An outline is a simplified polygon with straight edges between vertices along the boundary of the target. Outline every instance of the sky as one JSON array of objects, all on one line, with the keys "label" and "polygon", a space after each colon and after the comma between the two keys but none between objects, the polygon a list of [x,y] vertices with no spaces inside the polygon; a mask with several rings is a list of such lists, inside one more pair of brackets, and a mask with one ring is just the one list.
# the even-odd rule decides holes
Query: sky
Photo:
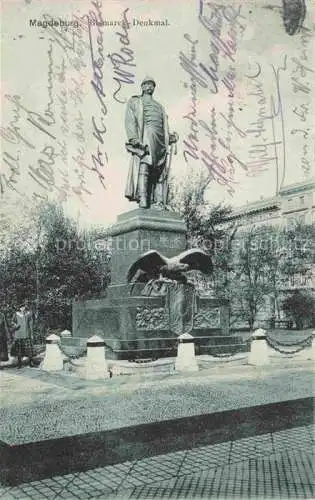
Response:
[{"label": "sky", "polygon": [[[120,213],[137,208],[123,196],[130,161],[125,146],[124,117],[127,99],[139,93],[142,79],[148,75],[156,80],[155,99],[163,105],[168,116],[170,130],[179,133],[177,155],[173,155],[171,171],[175,183],[189,182],[197,172],[208,172],[212,177],[206,197],[215,204],[220,202],[235,206],[276,194],[282,186],[310,179],[314,176],[314,100],[313,33],[315,5],[309,1],[302,31],[288,35],[283,24],[280,0],[233,1],[161,0],[103,0],[67,2],[44,0],[2,0],[2,67],[1,71],[2,105],[0,196],[1,210],[13,211],[17,222],[25,216],[25,209],[44,199],[54,199],[63,204],[66,211],[84,226],[112,224]],[[109,24],[124,20],[130,23],[127,27]],[[125,71],[125,82],[119,81],[119,71]],[[43,27],[43,21],[55,22],[55,26]],[[145,25],[157,21],[163,22],[163,26]],[[102,19],[103,25],[97,26],[94,21]]]}]

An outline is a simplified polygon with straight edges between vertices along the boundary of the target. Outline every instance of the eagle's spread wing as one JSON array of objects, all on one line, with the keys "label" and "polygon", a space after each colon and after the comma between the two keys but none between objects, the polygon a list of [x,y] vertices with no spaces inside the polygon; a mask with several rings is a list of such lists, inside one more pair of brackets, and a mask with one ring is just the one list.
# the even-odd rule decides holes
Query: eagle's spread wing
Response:
[{"label": "eagle's spread wing", "polygon": [[161,266],[166,265],[168,260],[158,252],[153,250],[147,252],[138,258],[130,267],[128,271],[127,278],[128,282],[131,282],[139,269],[148,275],[148,278],[155,278],[159,276]]},{"label": "eagle's spread wing", "polygon": [[139,268],[138,268],[135,273],[132,279],[132,281],[140,283],[146,283],[150,278],[146,272]]},{"label": "eagle's spread wing", "polygon": [[134,288],[137,283],[146,283],[150,281],[150,276],[145,272],[138,268],[136,271],[132,280],[132,282],[130,290],[130,295],[132,295],[133,291]]},{"label": "eagle's spread wing", "polygon": [[201,250],[195,249],[190,249],[178,255],[177,258],[180,262],[189,265],[189,270],[198,270],[205,274],[211,274],[213,270],[212,261],[211,257],[208,254]]}]

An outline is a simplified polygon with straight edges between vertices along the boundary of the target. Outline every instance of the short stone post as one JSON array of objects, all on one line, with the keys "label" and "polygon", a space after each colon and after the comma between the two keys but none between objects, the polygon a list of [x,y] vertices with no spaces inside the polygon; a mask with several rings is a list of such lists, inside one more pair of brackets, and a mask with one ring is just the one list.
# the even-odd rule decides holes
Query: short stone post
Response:
[{"label": "short stone post", "polygon": [[70,338],[72,337],[72,333],[68,330],[63,330],[60,334],[61,337],[64,338]]},{"label": "short stone post", "polygon": [[193,372],[198,371],[198,366],[195,354],[195,350],[194,337],[188,333],[184,333],[178,337],[179,342],[177,351],[177,355],[175,363],[175,370],[179,372],[186,371]]},{"label": "short stone post", "polygon": [[103,379],[109,377],[109,374],[107,368],[107,364],[105,358],[105,343],[103,338],[96,335],[88,339],[87,344],[87,355],[85,371],[85,379],[92,380]]},{"label": "short stone post", "polygon": [[269,364],[269,359],[268,346],[266,340],[266,331],[261,328],[254,331],[251,338],[250,352],[248,358],[248,363],[252,365],[262,365]]},{"label": "short stone post", "polygon": [[41,369],[47,371],[58,371],[63,370],[63,356],[59,346],[60,338],[58,335],[52,334],[46,338],[46,347],[45,356],[43,361],[41,365]]}]

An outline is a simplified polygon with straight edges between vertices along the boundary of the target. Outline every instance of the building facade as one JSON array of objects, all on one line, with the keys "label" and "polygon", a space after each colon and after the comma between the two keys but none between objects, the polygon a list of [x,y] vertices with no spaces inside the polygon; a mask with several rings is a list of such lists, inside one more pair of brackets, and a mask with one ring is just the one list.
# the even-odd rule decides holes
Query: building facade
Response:
[{"label": "building facade", "polygon": [[312,182],[307,181],[286,186],[280,190],[278,196],[267,198],[262,197],[258,200],[239,207],[235,208],[232,213],[227,219],[227,223],[233,221],[238,221],[240,226],[244,227],[252,225],[270,224],[275,226],[291,228],[298,223],[307,224],[313,224],[315,221],[315,180]]},{"label": "building facade", "polygon": [[[294,229],[302,225],[313,225],[315,221],[315,181],[309,182],[305,181],[283,187],[277,196],[268,198],[261,198],[254,202],[235,208],[223,224],[223,228],[230,227],[233,222],[237,228],[236,246],[242,239],[242,234],[253,227],[272,226],[276,228],[291,230],[294,234]],[[289,257],[290,262],[294,268],[296,258],[296,271],[279,277],[277,281],[278,297],[275,305],[273,297],[265,296],[264,305],[257,314],[255,326],[267,327],[273,323],[277,326],[286,326],[292,323],[287,314],[282,310],[281,305],[284,299],[295,292],[314,292],[314,266],[312,259],[304,261],[296,250],[295,256]],[[310,255],[313,242],[309,240],[292,242],[297,246],[299,244],[302,251],[308,250]],[[245,326],[243,321],[235,321],[235,327]]]}]

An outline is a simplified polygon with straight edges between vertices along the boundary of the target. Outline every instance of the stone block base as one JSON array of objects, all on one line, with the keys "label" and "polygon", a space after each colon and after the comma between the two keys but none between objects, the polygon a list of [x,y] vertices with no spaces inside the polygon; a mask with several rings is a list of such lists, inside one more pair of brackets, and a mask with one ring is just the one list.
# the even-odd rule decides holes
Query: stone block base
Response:
[{"label": "stone block base", "polygon": [[180,215],[176,213],[163,210],[145,209],[137,209],[118,216],[116,224],[112,226],[110,233],[112,240],[111,285],[120,285],[126,283],[128,269],[140,255],[150,250],[155,250],[161,253],[167,257],[173,257],[186,249],[186,225]]},{"label": "stone block base", "polygon": [[[192,309],[186,308],[189,314],[181,315],[183,326],[176,331],[177,320],[172,322],[172,316],[170,306],[171,300],[164,296],[152,296],[148,297],[141,295],[144,284],[137,284],[130,296],[130,287],[127,283],[128,270],[138,257],[146,251],[155,250],[170,258],[186,250],[186,224],[178,213],[161,210],[147,209],[137,209],[120,215],[110,230],[112,242],[111,283],[107,290],[107,297],[99,299],[73,302],[73,337],[88,338],[94,335],[100,335],[105,341],[106,355],[107,359],[125,359],[175,357],[177,353],[177,334],[185,332],[191,333],[194,337],[208,337],[212,336],[229,337],[229,309],[227,303],[209,298],[201,297],[196,293],[195,297],[189,298],[189,302],[193,302]],[[196,339],[196,348],[200,345],[201,353],[207,354],[206,343]],[[222,343],[219,348],[224,350],[226,344]]]}]

